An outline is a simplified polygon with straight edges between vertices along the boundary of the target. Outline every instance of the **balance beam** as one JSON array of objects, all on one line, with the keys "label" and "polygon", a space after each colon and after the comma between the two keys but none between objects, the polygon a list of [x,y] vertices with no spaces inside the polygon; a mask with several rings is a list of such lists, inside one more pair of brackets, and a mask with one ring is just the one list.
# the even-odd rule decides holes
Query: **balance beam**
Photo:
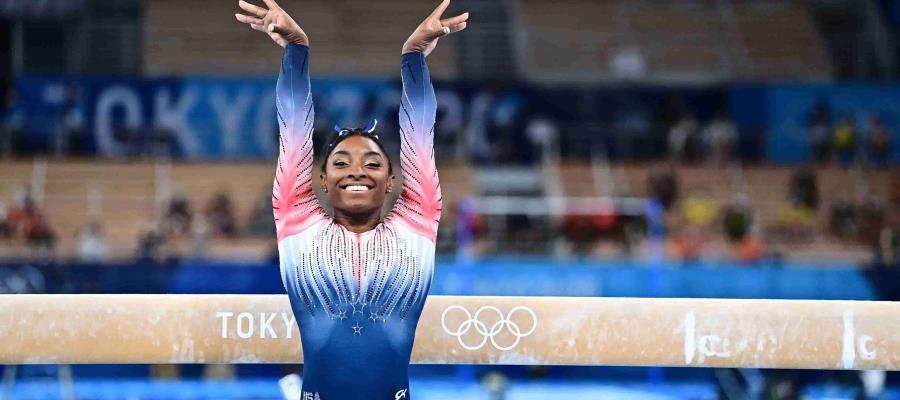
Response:
[{"label": "balance beam", "polygon": [[[411,362],[425,364],[598,365],[898,370],[900,363],[900,303],[860,301],[819,301],[627,298],[429,296],[418,326]],[[285,295],[0,295],[0,364],[89,363],[302,363],[299,333]]]}]

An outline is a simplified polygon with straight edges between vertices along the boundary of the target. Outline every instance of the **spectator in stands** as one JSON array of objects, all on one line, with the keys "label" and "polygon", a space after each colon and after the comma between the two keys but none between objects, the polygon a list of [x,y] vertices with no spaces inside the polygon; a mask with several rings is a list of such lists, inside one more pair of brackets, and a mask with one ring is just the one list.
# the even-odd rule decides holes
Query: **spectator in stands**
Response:
[{"label": "spectator in stands", "polygon": [[726,239],[730,242],[735,243],[739,242],[745,238],[750,232],[753,222],[753,214],[746,196],[740,196],[724,208],[722,214],[723,231]]},{"label": "spectator in stands", "polygon": [[226,191],[220,190],[212,196],[206,206],[205,214],[211,233],[215,236],[220,236],[228,238],[236,238],[237,232],[231,198]]},{"label": "spectator in stands", "polygon": [[865,198],[859,208],[860,222],[859,238],[864,245],[871,246],[873,249],[879,247],[880,236],[885,226],[888,215],[884,200],[881,196],[874,194],[868,194]]},{"label": "spectator in stands", "polygon": [[838,159],[843,165],[849,165],[855,161],[857,148],[857,136],[855,123],[851,115],[847,115],[841,120],[835,128],[833,142]]},{"label": "spectator in stands", "polygon": [[26,239],[29,232],[33,230],[40,225],[41,216],[39,211],[31,194],[30,188],[26,185],[16,192],[14,206],[9,210],[8,219],[9,228],[14,238],[22,239]]},{"label": "spectator in stands", "polygon": [[10,157],[14,153],[16,141],[20,138],[25,125],[25,116],[23,107],[19,99],[17,91],[11,87],[7,92],[5,98],[5,102],[0,113],[0,156],[5,157]]},{"label": "spectator in stands", "polygon": [[755,262],[761,259],[765,252],[765,245],[761,238],[754,232],[753,225],[753,211],[749,203],[749,199],[745,195],[741,195],[724,208],[722,215],[723,231],[727,240],[734,245],[735,255],[740,262],[747,264]]},{"label": "spectator in stands", "polygon": [[25,239],[27,244],[31,246],[42,256],[52,254],[57,240],[56,234],[49,224],[47,220],[42,214],[38,213],[37,218],[31,221],[31,225],[25,227]]},{"label": "spectator in stands", "polygon": [[192,219],[191,228],[191,234],[192,248],[189,255],[193,258],[203,258],[207,255],[209,248],[210,225],[202,215]]},{"label": "spectator in stands", "polygon": [[832,140],[830,108],[824,99],[820,99],[816,103],[810,115],[810,123],[809,128],[811,145],[815,161],[822,163],[828,162],[831,152],[831,138]]},{"label": "spectator in stands", "polygon": [[794,242],[812,240],[816,211],[818,209],[820,200],[816,175],[810,168],[801,168],[794,172],[790,178],[787,204],[782,210],[776,224],[776,231],[785,236],[781,239]]},{"label": "spectator in stands", "polygon": [[702,137],[710,151],[711,160],[717,164],[719,164],[730,161],[737,136],[737,129],[724,110],[720,110],[704,129]]},{"label": "spectator in stands", "polygon": [[673,161],[680,162],[685,160],[693,161],[699,156],[698,151],[695,147],[699,144],[697,129],[698,131],[698,126],[696,118],[693,113],[688,113],[684,114],[670,130],[668,139],[669,153],[670,157]]},{"label": "spectator in stands", "polygon": [[801,168],[792,174],[790,182],[790,199],[791,203],[799,207],[804,207],[814,211],[818,209],[820,200],[816,175],[810,168]]},{"label": "spectator in stands", "polygon": [[682,225],[673,236],[671,244],[675,257],[687,264],[699,261],[703,255],[706,246],[708,242],[707,236],[700,226],[692,225]]},{"label": "spectator in stands", "polygon": [[164,250],[165,242],[165,238],[162,234],[159,227],[154,224],[145,224],[142,228],[139,238],[135,256],[138,260],[154,262],[163,261],[165,257]]},{"label": "spectator in stands", "polygon": [[890,136],[880,116],[876,114],[871,118],[869,126],[869,132],[867,138],[867,154],[869,162],[875,165],[881,166],[885,166],[890,156]]},{"label": "spectator in stands", "polygon": [[751,231],[740,240],[737,245],[737,249],[736,253],[738,261],[745,265],[755,263],[763,259],[766,255],[767,248],[763,238],[756,231],[756,229],[751,229]]},{"label": "spectator in stands", "polygon": [[678,179],[674,172],[673,166],[665,166],[652,171],[648,179],[647,186],[647,193],[653,198],[658,201],[665,211],[669,211],[678,199],[679,191]]},{"label": "spectator in stands", "polygon": [[589,254],[591,250],[591,244],[598,238],[598,233],[595,229],[591,219],[583,215],[568,215],[563,218],[563,233],[566,237],[566,241],[571,247],[571,251],[574,255],[581,256]]},{"label": "spectator in stands", "polygon": [[266,187],[259,198],[254,203],[247,226],[248,235],[260,237],[267,237],[275,235],[275,225],[272,213],[272,199],[271,188]]},{"label": "spectator in stands", "polygon": [[683,220],[674,236],[673,244],[676,256],[686,262],[698,261],[703,255],[710,240],[709,231],[713,222],[717,219],[720,207],[718,201],[710,195],[708,191],[701,189],[693,193],[683,200],[681,208]]},{"label": "spectator in stands", "polygon": [[815,219],[815,212],[809,208],[792,202],[788,202],[787,206],[783,208],[779,217],[776,223],[776,231],[781,234],[781,239],[791,242],[810,242],[813,238],[813,230]]},{"label": "spectator in stands", "polygon": [[163,220],[163,229],[166,235],[172,234],[177,235],[181,235],[189,233],[190,228],[193,215],[192,214],[191,207],[187,198],[183,193],[177,193],[169,200]]},{"label": "spectator in stands", "polygon": [[11,235],[11,231],[9,222],[8,217],[8,213],[6,205],[0,200],[0,239],[8,239]]},{"label": "spectator in stands", "polygon": [[686,224],[700,227],[704,229],[709,228],[713,221],[715,221],[720,211],[720,207],[718,201],[705,190],[701,189],[693,193],[684,200],[682,207],[682,211],[684,218]]},{"label": "spectator in stands", "polygon": [[831,206],[829,218],[829,229],[832,234],[841,239],[848,240],[856,236],[857,228],[857,218],[856,209],[850,201],[845,193],[840,193],[838,197]]},{"label": "spectator in stands", "polygon": [[82,261],[103,261],[107,259],[109,255],[109,250],[104,233],[103,227],[100,221],[94,221],[80,228],[77,238],[78,244],[78,258]]}]

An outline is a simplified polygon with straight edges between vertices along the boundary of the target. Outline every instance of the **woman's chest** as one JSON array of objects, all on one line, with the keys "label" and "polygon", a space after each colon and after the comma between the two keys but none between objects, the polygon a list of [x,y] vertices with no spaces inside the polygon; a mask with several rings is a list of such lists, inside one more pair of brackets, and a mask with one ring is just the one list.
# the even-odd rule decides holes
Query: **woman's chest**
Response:
[{"label": "woman's chest", "polygon": [[424,300],[433,270],[433,251],[429,246],[392,229],[378,229],[360,235],[326,226],[310,235],[289,238],[280,244],[282,273],[288,293],[303,301],[312,313],[321,309],[333,317],[340,318],[352,313],[365,311],[372,319],[385,318],[396,310],[404,314],[418,301]]}]

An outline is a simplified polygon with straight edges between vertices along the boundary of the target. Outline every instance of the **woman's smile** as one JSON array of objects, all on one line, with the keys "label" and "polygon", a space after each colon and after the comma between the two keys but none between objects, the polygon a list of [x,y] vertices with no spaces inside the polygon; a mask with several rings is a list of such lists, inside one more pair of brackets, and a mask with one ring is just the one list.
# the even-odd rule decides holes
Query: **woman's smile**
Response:
[{"label": "woman's smile", "polygon": [[371,188],[370,186],[357,184],[354,184],[350,185],[346,185],[342,187],[342,189],[348,192],[354,193],[363,193],[367,192],[372,189]]}]

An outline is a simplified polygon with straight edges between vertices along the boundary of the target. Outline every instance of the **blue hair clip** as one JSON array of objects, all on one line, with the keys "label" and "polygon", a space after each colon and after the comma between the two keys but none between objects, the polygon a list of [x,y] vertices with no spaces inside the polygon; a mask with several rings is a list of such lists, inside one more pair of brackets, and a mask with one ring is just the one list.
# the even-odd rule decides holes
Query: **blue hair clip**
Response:
[{"label": "blue hair clip", "polygon": [[378,122],[377,119],[373,119],[373,122],[363,130],[367,131],[366,132],[371,134],[374,130],[377,125]]},{"label": "blue hair clip", "polygon": [[[363,131],[370,136],[380,140],[377,134],[372,133],[377,125],[378,122],[377,119],[373,119],[373,122],[366,127]],[[335,124],[334,129],[337,134],[337,137],[342,137],[348,135],[352,131],[348,129],[342,128],[337,124]],[[337,141],[336,137],[330,144],[329,142],[329,147],[333,147]]]},{"label": "blue hair clip", "polygon": [[339,125],[336,124],[334,127],[335,131],[337,132],[339,136],[343,136],[349,133],[349,130],[347,129],[340,128]]}]

